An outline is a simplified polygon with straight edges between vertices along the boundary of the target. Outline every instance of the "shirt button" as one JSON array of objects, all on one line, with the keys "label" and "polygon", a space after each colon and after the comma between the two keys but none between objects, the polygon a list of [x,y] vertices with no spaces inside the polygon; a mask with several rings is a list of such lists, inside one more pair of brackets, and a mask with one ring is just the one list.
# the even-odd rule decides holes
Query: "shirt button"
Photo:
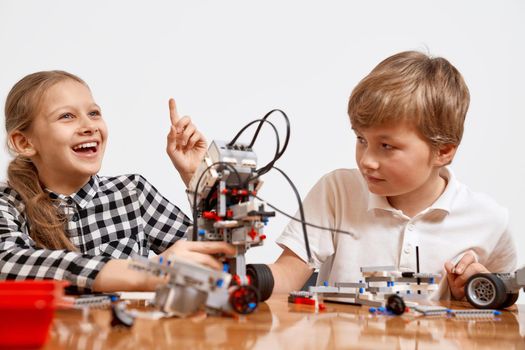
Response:
[{"label": "shirt button", "polygon": [[66,202],[68,203],[66,204],[73,204],[73,202],[72,198],[67,198]]},{"label": "shirt button", "polygon": [[77,222],[79,220],[79,216],[78,213],[75,213],[71,218],[72,221]]},{"label": "shirt button", "polygon": [[410,254],[411,252],[411,250],[412,248],[410,244],[409,244],[405,246],[404,251],[405,254]]},{"label": "shirt button", "polygon": [[407,227],[409,231],[412,231],[414,228],[415,227],[414,224],[410,223]]}]

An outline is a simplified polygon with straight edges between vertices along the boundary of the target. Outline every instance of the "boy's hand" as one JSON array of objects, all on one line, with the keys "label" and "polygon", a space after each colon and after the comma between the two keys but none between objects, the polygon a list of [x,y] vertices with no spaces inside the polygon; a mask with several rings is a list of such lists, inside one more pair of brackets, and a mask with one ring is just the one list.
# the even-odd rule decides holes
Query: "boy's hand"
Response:
[{"label": "boy's hand", "polygon": [[169,102],[171,125],[170,131],[167,137],[167,146],[166,150],[172,162],[182,178],[187,187],[190,180],[203,158],[207,150],[207,143],[203,135],[199,132],[191,121],[190,117],[186,116],[180,118],[177,111],[175,100],[171,98]]},{"label": "boy's hand", "polygon": [[223,242],[200,242],[180,240],[173,244],[160,255],[168,259],[171,255],[175,255],[179,258],[189,260],[187,261],[205,265],[214,269],[222,270],[222,264],[216,259],[211,256],[213,254],[223,254],[229,256],[235,255],[235,248],[233,245]]},{"label": "boy's hand", "polygon": [[456,265],[451,261],[447,261],[444,266],[446,271],[451,293],[455,299],[459,300],[463,299],[465,295],[464,291],[464,287],[468,279],[473,275],[479,273],[489,273],[485,266],[477,262],[477,259],[473,251],[467,251]]}]

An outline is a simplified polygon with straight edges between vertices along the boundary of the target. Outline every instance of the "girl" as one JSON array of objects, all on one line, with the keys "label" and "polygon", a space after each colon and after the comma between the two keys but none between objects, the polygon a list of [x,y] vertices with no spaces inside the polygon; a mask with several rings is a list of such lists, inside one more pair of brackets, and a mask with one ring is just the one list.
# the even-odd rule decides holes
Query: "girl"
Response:
[{"label": "girl", "polygon": [[[189,242],[181,240],[190,224],[189,219],[139,174],[112,177],[98,176],[107,140],[107,129],[99,106],[95,103],[88,85],[75,75],[61,71],[43,71],[26,76],[13,87],[7,97],[5,109],[8,148],[16,155],[8,166],[8,184],[0,184],[0,279],[24,279],[29,278],[66,280],[78,288],[96,291],[139,290],[153,290],[160,279],[128,268],[129,257],[134,253],[147,257],[150,251],[167,256],[174,254],[219,269],[220,263],[207,254],[221,253],[234,254],[233,247],[221,242]],[[206,141],[188,117],[179,118],[174,100],[169,100],[171,128],[167,138],[167,152],[174,165],[187,185],[207,149]]]}]

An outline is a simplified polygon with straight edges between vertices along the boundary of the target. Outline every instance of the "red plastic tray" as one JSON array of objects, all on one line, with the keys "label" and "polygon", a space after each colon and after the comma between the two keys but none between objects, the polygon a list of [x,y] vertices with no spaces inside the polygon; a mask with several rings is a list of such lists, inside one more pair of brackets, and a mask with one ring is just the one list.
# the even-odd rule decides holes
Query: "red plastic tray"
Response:
[{"label": "red plastic tray", "polygon": [[56,303],[62,298],[64,286],[68,284],[60,281],[46,280],[27,280],[23,281],[0,281],[0,346],[5,347],[22,346],[26,347],[43,345],[47,339],[48,333],[54,314]]}]

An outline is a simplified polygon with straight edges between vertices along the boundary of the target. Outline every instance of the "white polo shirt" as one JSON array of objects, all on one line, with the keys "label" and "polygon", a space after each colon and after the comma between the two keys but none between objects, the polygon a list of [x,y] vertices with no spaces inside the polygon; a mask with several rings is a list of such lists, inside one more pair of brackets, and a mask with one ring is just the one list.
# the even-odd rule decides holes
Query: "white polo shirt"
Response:
[{"label": "white polo shirt", "polygon": [[[306,221],[318,225],[352,232],[355,236],[307,227],[308,236],[315,267],[320,269],[318,283],[326,281],[331,285],[336,282],[354,282],[361,279],[360,266],[395,266],[404,271],[416,271],[416,245],[419,251],[420,272],[441,273],[443,277],[439,292],[435,296],[443,299],[449,297],[444,264],[448,260],[452,260],[470,249],[476,253],[479,262],[493,272],[513,272],[516,268],[516,249],[509,228],[508,211],[486,195],[473,192],[456,180],[449,169],[443,168],[440,175],[447,179],[447,186],[441,196],[428,208],[411,218],[389,204],[386,198],[369,192],[366,182],[357,169],[340,169],[324,175],[311,190],[303,202]],[[292,220],[277,241],[280,246],[289,248],[306,262],[307,258],[301,223]]]}]

